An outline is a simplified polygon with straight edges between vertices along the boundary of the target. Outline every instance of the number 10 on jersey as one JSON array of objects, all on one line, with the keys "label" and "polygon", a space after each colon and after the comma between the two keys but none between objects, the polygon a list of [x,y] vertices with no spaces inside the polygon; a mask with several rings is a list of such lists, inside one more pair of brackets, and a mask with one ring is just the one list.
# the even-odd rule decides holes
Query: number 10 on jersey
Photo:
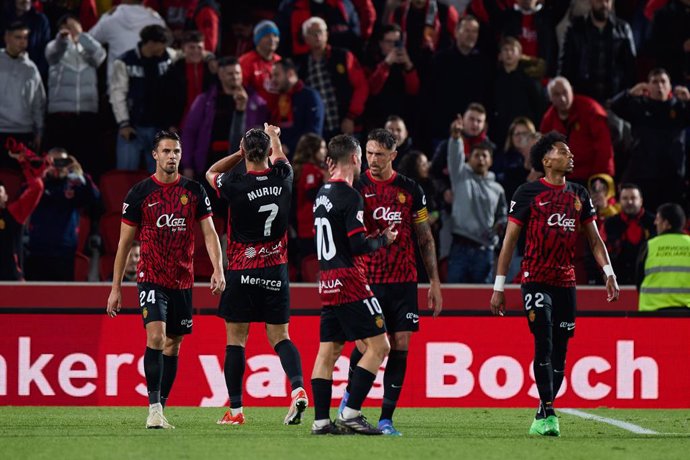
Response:
[{"label": "number 10 on jersey", "polygon": [[314,224],[315,226],[316,242],[317,256],[318,260],[330,260],[336,255],[336,249],[333,237],[332,229],[329,221],[327,218],[317,217]]}]

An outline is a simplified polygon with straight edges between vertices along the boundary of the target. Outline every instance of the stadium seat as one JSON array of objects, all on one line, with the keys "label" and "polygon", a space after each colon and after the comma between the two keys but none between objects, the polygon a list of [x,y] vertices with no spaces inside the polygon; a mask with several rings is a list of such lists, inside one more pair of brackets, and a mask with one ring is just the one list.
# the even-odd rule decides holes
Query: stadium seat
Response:
[{"label": "stadium seat", "polygon": [[78,241],[77,250],[79,251],[86,252],[86,245],[89,234],[90,228],[90,218],[82,213],[80,219],[78,230]]},{"label": "stadium seat", "polygon": [[106,212],[121,211],[124,198],[131,187],[137,183],[149,177],[148,173],[141,171],[135,171],[113,170],[102,175],[100,179],[99,186]]},{"label": "stadium seat", "polygon": [[121,211],[111,212],[106,214],[101,217],[100,230],[105,254],[114,255],[116,254],[119,238],[121,218]]},{"label": "stadium seat", "polygon": [[303,282],[317,282],[318,278],[319,267],[319,263],[317,258],[315,254],[311,254],[304,257],[301,262],[301,276]]},{"label": "stadium seat", "polygon": [[87,256],[80,252],[75,253],[74,277],[74,281],[80,282],[84,282],[88,281],[89,274],[90,268],[90,260]]},{"label": "stadium seat", "polygon": [[21,187],[21,185],[24,180],[22,174],[18,171],[11,169],[4,168],[0,168],[0,180],[4,185],[8,196],[10,201],[12,201],[17,198]]},{"label": "stadium seat", "polygon": [[448,267],[448,258],[443,258],[438,262],[438,266],[439,278],[441,283],[445,283],[447,281]]}]

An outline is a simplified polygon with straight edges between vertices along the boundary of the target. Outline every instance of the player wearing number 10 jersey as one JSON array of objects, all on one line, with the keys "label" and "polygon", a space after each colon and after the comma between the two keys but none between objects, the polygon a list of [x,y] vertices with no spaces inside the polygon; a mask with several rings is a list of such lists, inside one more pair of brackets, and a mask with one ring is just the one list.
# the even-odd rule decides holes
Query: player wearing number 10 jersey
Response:
[{"label": "player wearing number 10 jersey", "polygon": [[[312,376],[312,385],[315,407],[315,419],[312,429],[312,434],[343,434],[352,432],[370,435],[381,435],[382,431],[371,426],[361,414],[361,406],[373,384],[377,371],[390,349],[381,308],[368,283],[363,256],[392,243],[398,234],[388,226],[379,236],[368,238],[364,222],[362,197],[352,186],[353,180],[359,176],[362,152],[358,142],[349,135],[338,135],[329,142],[327,160],[332,168],[332,177],[318,192],[314,206],[314,221],[317,255],[320,265],[319,291],[322,301],[320,332],[320,345]],[[329,412],[332,393],[332,376],[335,363],[341,352],[345,341],[362,340],[366,346],[366,351],[353,372],[350,395],[347,405],[337,418],[335,424],[331,422]]]},{"label": "player wearing number 10 jersey", "polygon": [[533,168],[546,174],[540,181],[524,184],[517,189],[510,204],[509,219],[503,246],[499,257],[491,309],[494,314],[502,315],[505,308],[504,286],[506,273],[521,230],[526,231],[526,247],[522,267],[522,291],[526,316],[535,341],[534,374],[541,403],[528,433],[537,435],[560,436],[558,419],[554,411],[553,402],[563,381],[568,340],[573,336],[575,327],[575,277],[573,261],[578,231],[583,228],[597,262],[601,265],[606,276],[607,301],[617,301],[619,290],[606,249],[599,235],[595,221],[595,211],[587,192],[582,186],[565,181],[565,175],[573,170],[573,156],[562,135],[552,132],[543,137],[535,144],[530,153]]},{"label": "player wearing number 10 jersey", "polygon": [[[304,388],[300,356],[288,333],[289,311],[289,289],[287,259],[287,238],[288,216],[292,193],[293,171],[281,148],[279,127],[265,125],[265,130],[255,129],[249,130],[242,139],[239,151],[215,163],[206,174],[207,180],[229,204],[228,255],[227,287],[221,298],[218,314],[226,320],[227,341],[224,371],[230,402],[230,409],[218,423],[232,425],[243,424],[245,420],[242,408],[242,385],[245,366],[245,346],[251,322],[265,322],[268,341],[279,356],[292,388],[292,401],[284,424],[299,424],[308,402]],[[247,173],[233,173],[232,170],[244,158]]]}]

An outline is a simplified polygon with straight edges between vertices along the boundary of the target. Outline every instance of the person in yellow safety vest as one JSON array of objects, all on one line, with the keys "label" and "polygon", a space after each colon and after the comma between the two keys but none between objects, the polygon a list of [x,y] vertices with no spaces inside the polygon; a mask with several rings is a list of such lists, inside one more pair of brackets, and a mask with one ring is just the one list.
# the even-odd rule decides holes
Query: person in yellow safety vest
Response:
[{"label": "person in yellow safety vest", "polygon": [[666,203],[658,207],[655,222],[658,236],[649,240],[646,245],[641,248],[638,264],[637,276],[639,293],[639,311],[654,311],[664,308],[690,307],[690,235],[683,233],[686,222],[686,217],[680,205],[673,203]]}]

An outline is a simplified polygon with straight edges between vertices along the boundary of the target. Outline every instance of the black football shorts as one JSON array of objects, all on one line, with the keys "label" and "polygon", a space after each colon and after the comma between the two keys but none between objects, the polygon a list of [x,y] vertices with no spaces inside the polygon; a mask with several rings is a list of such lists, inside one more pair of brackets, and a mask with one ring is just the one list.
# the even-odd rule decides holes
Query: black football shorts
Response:
[{"label": "black football shorts", "polygon": [[191,334],[193,322],[192,319],[192,289],[170,289],[151,283],[138,283],[137,285],[139,296],[140,311],[143,318],[144,326],[151,322],[158,321],[162,321],[166,323],[166,335],[182,335]]},{"label": "black football shorts", "polygon": [[218,314],[228,322],[244,323],[257,322],[262,322],[270,324],[284,324],[289,322],[290,314],[290,304],[288,270],[287,263],[270,267],[241,270],[227,270],[226,275],[226,287],[221,297]]},{"label": "black football shorts", "polygon": [[386,328],[389,334],[401,331],[419,331],[418,291],[416,283],[408,282],[401,283],[372,284],[371,288],[376,297],[379,301],[383,312],[386,324]]},{"label": "black football shorts", "polygon": [[320,323],[320,342],[341,342],[358,340],[376,336],[386,332],[386,325],[381,307],[376,297],[371,297],[366,299],[344,304],[322,307]]},{"label": "black football shorts", "polygon": [[568,338],[573,337],[575,329],[576,307],[576,294],[575,287],[556,287],[541,283],[524,283],[521,288],[525,311],[530,329],[533,334],[537,334],[549,327],[553,332],[553,336],[560,335]]}]

